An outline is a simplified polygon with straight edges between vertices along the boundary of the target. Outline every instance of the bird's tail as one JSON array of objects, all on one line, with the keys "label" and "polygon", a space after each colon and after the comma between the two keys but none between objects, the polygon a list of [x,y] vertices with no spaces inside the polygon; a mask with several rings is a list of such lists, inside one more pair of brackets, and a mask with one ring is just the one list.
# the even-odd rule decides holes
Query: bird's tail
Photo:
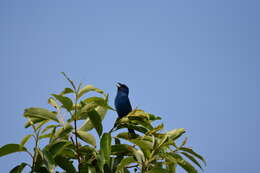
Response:
[{"label": "bird's tail", "polygon": [[135,135],[136,134],[134,130],[129,128],[128,127],[128,131],[130,134],[134,134]]}]

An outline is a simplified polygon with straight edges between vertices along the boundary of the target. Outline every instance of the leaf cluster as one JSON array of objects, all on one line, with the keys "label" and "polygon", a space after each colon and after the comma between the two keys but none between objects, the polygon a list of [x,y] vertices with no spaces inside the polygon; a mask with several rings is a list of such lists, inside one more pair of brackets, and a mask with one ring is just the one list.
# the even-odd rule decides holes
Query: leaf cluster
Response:
[{"label": "leaf cluster", "polygon": [[[27,165],[33,173],[127,173],[131,171],[145,173],[151,173],[164,172],[175,173],[177,165],[181,167],[188,173],[198,173],[197,167],[203,170],[201,163],[207,164],[203,157],[190,148],[186,147],[187,139],[186,137],[179,146],[176,142],[185,132],[184,128],[175,129],[165,132],[163,123],[155,126],[153,122],[161,119],[160,117],[146,112],[140,109],[136,109],[123,118],[117,120],[113,129],[109,132],[103,132],[103,126],[102,122],[108,110],[115,111],[112,107],[108,105],[108,95],[102,90],[91,85],[81,87],[81,83],[78,87],[64,74],[63,74],[71,85],[71,88],[66,88],[58,94],[52,94],[48,101],[53,108],[50,110],[44,108],[32,107],[25,110],[23,115],[27,120],[24,126],[32,129],[32,133],[27,135],[21,140],[20,144],[6,144],[0,148],[0,157],[17,152],[26,152],[31,158],[33,162],[29,163],[23,162],[12,169],[9,173],[21,173]],[[27,142],[32,139],[34,140],[34,146],[31,150],[26,147]],[[134,129],[137,133],[133,135],[123,131],[129,128]],[[99,140],[93,135],[92,129],[96,130]],[[88,96],[88,92],[94,92],[98,96]],[[41,141],[44,139],[48,141],[46,145]]]}]

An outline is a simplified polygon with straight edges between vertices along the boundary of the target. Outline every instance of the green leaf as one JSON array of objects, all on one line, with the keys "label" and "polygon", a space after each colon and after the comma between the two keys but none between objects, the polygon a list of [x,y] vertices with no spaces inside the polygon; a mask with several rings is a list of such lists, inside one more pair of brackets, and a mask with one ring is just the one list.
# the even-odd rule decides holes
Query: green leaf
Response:
[{"label": "green leaf", "polygon": [[53,143],[46,146],[46,148],[53,156],[54,157],[60,154],[64,150],[66,146],[70,144],[67,140],[59,140],[61,141],[57,141]]},{"label": "green leaf", "polygon": [[117,145],[112,145],[111,148],[111,153],[114,155],[127,155],[132,154],[133,148],[131,145],[125,144],[115,144]]},{"label": "green leaf", "polygon": [[98,111],[93,110],[88,113],[89,117],[97,132],[99,136],[101,136],[103,129],[102,125],[102,121],[98,113],[96,112]]},{"label": "green leaf", "polygon": [[81,89],[78,93],[78,98],[79,98],[84,95],[84,94],[88,92],[93,91],[97,92],[101,94],[105,94],[104,93],[101,89],[96,88],[92,85],[87,85]]},{"label": "green leaf", "polygon": [[117,168],[116,173],[120,173],[124,171],[123,169],[127,166],[133,163],[136,163],[136,159],[135,161],[134,157],[130,156],[130,157],[123,158],[119,164],[118,164]]},{"label": "green leaf", "polygon": [[118,124],[117,127],[117,131],[118,129],[127,128],[132,129],[140,132],[145,134],[146,133],[148,132],[147,128],[137,125],[126,123],[122,124]]},{"label": "green leaf", "polygon": [[119,138],[129,140],[131,139],[131,137],[128,132],[124,132],[120,133],[116,136]]},{"label": "green leaf", "polygon": [[164,135],[160,140],[159,138],[158,147],[159,148],[160,148],[166,143],[169,138],[168,135]]},{"label": "green leaf", "polygon": [[81,162],[79,165],[79,173],[96,173],[95,167],[85,162]]},{"label": "green leaf", "polygon": [[198,158],[206,165],[206,161],[205,160],[202,156],[195,152],[190,148],[180,147],[182,148],[178,148],[181,150],[189,153],[193,155]]},{"label": "green leaf", "polygon": [[32,135],[33,134],[28,134],[30,135],[26,135],[22,140],[20,144],[22,146],[24,146],[28,141]]},{"label": "green leaf", "polygon": [[38,108],[33,107],[31,108],[25,109],[24,113],[24,117],[32,119],[30,118],[36,118],[38,120],[53,120],[57,122],[58,122],[58,120],[55,113],[53,113],[47,110],[48,109]]},{"label": "green leaf", "polygon": [[81,139],[86,142],[90,144],[95,147],[96,147],[96,140],[94,136],[87,132],[83,131],[77,130],[77,133],[80,138]]},{"label": "green leaf", "polygon": [[155,133],[163,129],[165,127],[163,126],[165,125],[161,124],[157,126],[149,131],[148,131],[146,135],[154,134]]},{"label": "green leaf", "polygon": [[25,166],[29,165],[26,163],[21,163],[21,164],[13,168],[9,173],[22,173],[22,172],[25,167]]},{"label": "green leaf", "polygon": [[111,140],[112,142],[111,134],[109,133],[104,133],[101,139],[100,144],[100,152],[104,159],[105,159],[105,163],[109,164],[110,157],[111,151]]},{"label": "green leaf", "polygon": [[74,93],[73,89],[69,88],[65,88],[60,94],[60,95],[64,95],[72,93]]},{"label": "green leaf", "polygon": [[72,109],[73,105],[73,103],[70,98],[66,97],[67,96],[53,94],[51,95],[54,96],[63,106],[63,107],[69,111]]},{"label": "green leaf", "polygon": [[42,152],[38,147],[35,151],[36,161],[34,165],[35,167],[34,166],[34,171],[38,173],[38,172],[41,173],[41,172],[50,173],[50,170],[48,170],[48,166],[46,165],[46,161],[44,160],[44,156]]},{"label": "green leaf", "polygon": [[170,163],[172,162],[168,163],[170,162],[167,163],[168,172],[171,173],[176,173],[176,164],[174,163]]},{"label": "green leaf", "polygon": [[50,129],[58,127],[60,125],[49,125],[45,127],[41,132],[42,134]]},{"label": "green leaf", "polygon": [[185,137],[185,139],[184,139],[179,147],[184,147],[182,146],[186,145],[188,138],[189,137]]},{"label": "green leaf", "polygon": [[50,172],[54,172],[53,171],[55,167],[55,163],[54,159],[52,155],[48,150],[45,149],[42,151],[43,155],[43,159],[45,164]]},{"label": "green leaf", "polygon": [[106,98],[105,99],[101,97],[90,97],[86,99],[82,102],[87,103],[94,103],[98,106],[106,107],[107,108],[113,110],[113,108],[108,105]]},{"label": "green leaf", "polygon": [[150,123],[149,121],[142,120],[138,120],[137,117],[133,117],[136,119],[133,119],[129,120],[130,123],[137,124],[142,126],[150,130],[154,129],[153,128],[153,127]]},{"label": "green leaf", "polygon": [[147,172],[148,173],[169,173],[166,169],[158,167],[156,167]]},{"label": "green leaf", "polygon": [[[94,155],[96,155],[96,149],[88,145],[84,145],[86,146],[80,146],[79,148],[79,152],[86,157],[90,157],[89,158],[89,159]],[[86,158],[84,159],[88,160]]]},{"label": "green leaf", "polygon": [[145,157],[143,152],[141,151],[143,150],[138,150],[133,148],[133,153],[139,163],[141,163],[145,162]]},{"label": "green leaf", "polygon": [[138,146],[143,150],[150,150],[154,147],[153,146],[152,142],[147,141],[137,138],[139,139],[132,139],[128,141]]},{"label": "green leaf", "polygon": [[59,138],[62,138],[67,136],[73,129],[73,127],[68,123],[67,122],[64,126],[64,127],[59,128],[55,134],[54,137],[55,140]]},{"label": "green leaf", "polygon": [[187,153],[183,152],[180,153],[184,155],[188,158],[194,163],[202,170],[203,170],[203,169],[198,161],[192,156]]},{"label": "green leaf", "polygon": [[151,114],[150,115],[148,112],[149,120],[153,121],[157,120],[161,120],[161,117]]},{"label": "green leaf", "polygon": [[152,145],[153,145],[152,143],[148,141],[144,141],[143,139],[143,141],[139,139],[139,140],[138,139],[134,140],[131,140],[129,141],[135,144],[138,146],[139,146],[143,153],[146,158],[150,158],[151,157],[151,153]]},{"label": "green leaf", "polygon": [[108,164],[105,164],[105,159],[99,154],[97,154],[96,157],[97,164],[95,165],[96,171],[96,172],[100,173],[104,173],[104,166]]},{"label": "green leaf", "polygon": [[68,80],[74,89],[75,91],[76,89],[76,87],[73,81],[67,76],[65,72],[61,72],[61,73],[66,79],[67,80]]},{"label": "green leaf", "polygon": [[55,162],[64,170],[69,173],[76,173],[76,170],[73,165],[73,161],[71,161],[67,158],[63,157],[59,155],[60,156],[56,156],[55,158]]},{"label": "green leaf", "polygon": [[26,151],[28,150],[24,147],[18,144],[7,144],[3,146],[0,148],[0,157],[13,153],[18,152]]},{"label": "green leaf", "polygon": [[174,157],[169,153],[161,153],[159,154],[161,158],[166,160],[168,162],[176,164],[177,162],[176,158]]},{"label": "green leaf", "polygon": [[188,162],[182,158],[179,154],[173,153],[168,153],[171,154],[176,160],[178,165],[179,165],[189,173],[198,173],[198,171]]},{"label": "green leaf", "polygon": [[31,118],[27,117],[28,121],[24,124],[24,127],[27,128],[31,126],[32,124],[36,124],[44,121],[47,121],[41,118],[31,117],[29,117]]},{"label": "green leaf", "polygon": [[177,139],[178,138],[183,134],[185,133],[185,129],[181,128],[177,128],[179,129],[175,129],[167,132],[165,133],[173,140]]},{"label": "green leaf", "polygon": [[60,107],[57,102],[56,102],[54,98],[50,97],[48,100],[48,104],[52,105],[55,109],[59,110],[60,108]]},{"label": "green leaf", "polygon": [[[79,129],[81,131],[88,131],[94,128],[94,126],[89,118],[87,118]],[[95,108],[95,110],[99,115],[101,119],[102,120],[103,120],[106,114],[108,109],[100,106],[99,106]]]},{"label": "green leaf", "polygon": [[49,134],[44,134],[40,136],[39,135],[39,139],[50,138],[52,137],[52,133],[47,133]]}]

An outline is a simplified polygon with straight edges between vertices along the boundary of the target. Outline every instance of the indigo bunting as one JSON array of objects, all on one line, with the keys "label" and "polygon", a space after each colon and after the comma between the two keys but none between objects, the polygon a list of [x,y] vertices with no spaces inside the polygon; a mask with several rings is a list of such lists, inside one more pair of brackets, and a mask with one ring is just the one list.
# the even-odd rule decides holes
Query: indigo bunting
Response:
[{"label": "indigo bunting", "polygon": [[[125,116],[132,111],[132,109],[129,98],[128,97],[129,93],[129,89],[125,84],[117,83],[117,94],[115,100],[115,107],[119,118],[121,118]],[[129,133],[131,134],[135,134],[135,131],[132,129],[128,129]]]}]

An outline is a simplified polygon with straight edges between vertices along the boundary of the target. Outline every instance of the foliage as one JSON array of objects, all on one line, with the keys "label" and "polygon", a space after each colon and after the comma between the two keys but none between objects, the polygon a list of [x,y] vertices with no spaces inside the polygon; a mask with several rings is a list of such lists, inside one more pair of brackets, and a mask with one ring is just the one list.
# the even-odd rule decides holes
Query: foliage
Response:
[{"label": "foliage", "polygon": [[[202,169],[201,161],[206,164],[204,158],[195,152],[193,149],[185,147],[187,138],[178,146],[175,141],[185,133],[185,129],[181,128],[163,132],[164,125],[152,126],[153,122],[162,119],[159,117],[139,109],[135,109],[125,117],[118,119],[113,129],[109,132],[103,132],[103,128],[102,121],[109,110],[115,111],[108,104],[108,95],[103,91],[91,85],[87,85],[81,88],[81,83],[78,87],[63,73],[66,78],[71,84],[71,88],[66,88],[59,94],[54,94],[48,99],[48,103],[53,107],[53,110],[32,107],[24,110],[24,116],[27,120],[24,128],[32,128],[33,133],[28,135],[23,138],[20,144],[9,144],[5,145],[0,148],[0,157],[17,152],[23,152],[28,153],[32,160],[31,164],[23,162],[12,169],[9,173],[21,173],[26,166],[30,167],[31,173],[59,173],[60,169],[67,173],[127,173],[131,171],[137,172],[148,173],[166,172],[175,173],[177,165],[181,167],[188,173],[198,173],[196,167]],[[30,139],[34,139],[34,148],[30,151],[25,145]],[[139,133],[135,135],[131,135],[127,132],[121,132],[130,127]],[[89,131],[94,128],[100,139],[98,140]],[[99,96],[85,97],[88,92],[95,92]],[[43,146],[39,143],[44,139],[49,139],[47,145]],[[70,117],[66,119],[66,112]],[[81,120],[85,121],[79,126]],[[115,133],[120,129],[121,133]],[[98,145],[97,141],[100,141]]]}]

